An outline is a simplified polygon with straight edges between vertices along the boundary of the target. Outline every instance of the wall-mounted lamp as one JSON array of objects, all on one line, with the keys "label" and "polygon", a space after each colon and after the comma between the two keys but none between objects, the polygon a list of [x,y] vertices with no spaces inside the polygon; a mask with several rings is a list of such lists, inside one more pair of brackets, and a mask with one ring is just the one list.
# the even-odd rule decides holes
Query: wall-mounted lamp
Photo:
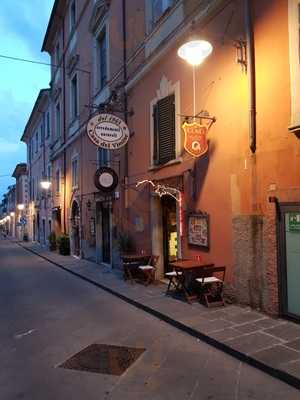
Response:
[{"label": "wall-mounted lamp", "polygon": [[24,204],[18,204],[17,207],[19,211],[25,210],[23,209],[25,208]]},{"label": "wall-mounted lamp", "polygon": [[10,216],[13,217],[15,216],[15,212],[10,212]]}]

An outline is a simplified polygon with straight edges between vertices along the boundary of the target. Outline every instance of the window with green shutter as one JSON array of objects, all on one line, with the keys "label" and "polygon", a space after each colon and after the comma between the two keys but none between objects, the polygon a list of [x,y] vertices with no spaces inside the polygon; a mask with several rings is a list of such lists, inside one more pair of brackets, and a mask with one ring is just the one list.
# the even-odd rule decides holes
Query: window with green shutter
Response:
[{"label": "window with green shutter", "polygon": [[175,145],[175,95],[173,94],[162,99],[157,102],[154,107],[153,112],[154,127],[153,154],[153,160],[155,165],[159,165],[167,163],[167,162],[176,158]]}]

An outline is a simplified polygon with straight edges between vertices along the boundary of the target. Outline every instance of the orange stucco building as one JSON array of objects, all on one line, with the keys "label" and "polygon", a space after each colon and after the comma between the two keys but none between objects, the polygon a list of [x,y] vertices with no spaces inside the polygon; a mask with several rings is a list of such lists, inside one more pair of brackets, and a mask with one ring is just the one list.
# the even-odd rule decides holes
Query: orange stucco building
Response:
[{"label": "orange stucco building", "polygon": [[[56,0],[53,8],[42,49],[50,54],[52,64],[51,87],[51,140],[50,155],[52,178],[52,226],[56,233],[66,232],[70,234],[72,254],[116,267],[120,265],[120,238],[130,237],[137,251],[159,255],[156,278],[161,280],[175,258],[200,258],[226,267],[226,291],[233,299],[271,313],[293,318],[300,317],[300,297],[297,290],[300,280],[296,257],[300,250],[300,150],[299,146],[300,98],[297,88],[300,83],[298,0],[156,0],[150,1],[132,0],[72,1]],[[119,150],[111,151],[98,149],[86,136],[87,121],[98,112],[108,112],[124,119],[130,130],[130,138],[127,145]],[[208,150],[200,157],[193,157],[185,148],[184,122],[194,122],[207,127]],[[214,49],[201,65],[193,67],[178,56],[177,49],[186,42],[200,38],[209,41]],[[118,186],[110,193],[101,193],[94,183],[95,171],[102,166],[112,168],[118,176]]]}]

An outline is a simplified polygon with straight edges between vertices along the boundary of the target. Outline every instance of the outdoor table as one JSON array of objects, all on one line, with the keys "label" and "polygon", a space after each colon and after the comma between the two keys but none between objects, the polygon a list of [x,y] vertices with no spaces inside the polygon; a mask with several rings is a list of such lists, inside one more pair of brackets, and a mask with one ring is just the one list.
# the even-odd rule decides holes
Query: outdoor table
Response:
[{"label": "outdoor table", "polygon": [[[197,295],[192,294],[188,286],[188,279],[191,273],[195,271],[202,271],[206,268],[212,267],[215,265],[212,263],[196,260],[178,260],[169,264],[173,267],[177,274],[177,280],[179,281],[179,285],[187,301],[187,302],[191,304],[191,300],[197,298]],[[181,271],[181,274],[177,273]]]},{"label": "outdoor table", "polygon": [[151,256],[150,255],[138,254],[125,254],[120,256],[123,262],[124,273],[124,277],[125,279],[129,279],[132,284],[135,280],[134,275],[134,271],[136,272],[139,265],[143,265],[147,263],[149,260]]}]

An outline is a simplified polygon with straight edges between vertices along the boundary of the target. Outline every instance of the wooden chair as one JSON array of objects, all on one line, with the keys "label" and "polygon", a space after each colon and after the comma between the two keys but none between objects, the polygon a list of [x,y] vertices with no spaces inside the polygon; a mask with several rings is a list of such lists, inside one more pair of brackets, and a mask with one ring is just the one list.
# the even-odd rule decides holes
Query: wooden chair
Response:
[{"label": "wooden chair", "polygon": [[180,283],[178,279],[178,276],[183,274],[182,273],[181,271],[176,271],[174,270],[166,273],[165,272],[165,276],[169,279],[168,286],[166,291],[166,295],[169,294],[171,287],[173,287],[175,291],[177,290]]},{"label": "wooden chair", "polygon": [[138,268],[142,273],[144,277],[144,282],[145,286],[146,286],[155,281],[155,275],[156,267],[158,262],[159,256],[152,255],[150,258],[149,263],[146,265],[140,265]]},{"label": "wooden chair", "polygon": [[196,280],[201,286],[201,291],[200,295],[205,301],[206,306],[208,307],[221,305],[225,306],[223,295],[223,285],[225,277],[226,267],[222,266],[220,267],[211,267],[203,269],[201,277],[196,278]]}]

